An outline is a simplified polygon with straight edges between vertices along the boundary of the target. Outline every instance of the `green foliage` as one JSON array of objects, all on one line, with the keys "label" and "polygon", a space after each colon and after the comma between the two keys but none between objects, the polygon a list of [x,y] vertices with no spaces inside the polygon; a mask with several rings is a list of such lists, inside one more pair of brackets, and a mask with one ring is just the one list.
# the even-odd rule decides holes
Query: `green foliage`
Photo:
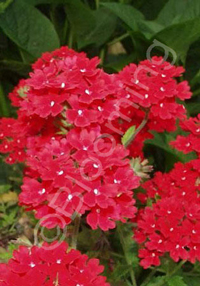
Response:
[{"label": "green foliage", "polygon": [[5,12],[0,15],[0,26],[6,35],[21,48],[27,52],[31,55],[35,57],[39,57],[44,52],[53,50],[59,47],[59,40],[54,28],[51,22],[38,10],[28,4],[24,1],[20,0],[16,0],[7,8]]},{"label": "green foliage", "polygon": [[129,142],[132,137],[132,135],[133,137],[136,129],[136,126],[131,126],[126,132],[123,136],[122,139],[122,144],[125,145]]},{"label": "green foliage", "polygon": [[102,5],[110,10],[117,16],[125,23],[129,26],[131,30],[135,31],[138,30],[138,22],[139,22],[144,19],[144,18],[143,14],[133,7],[132,6],[118,3],[103,3]]},{"label": "green foliage", "polygon": [[183,286],[187,286],[187,284],[183,281],[183,277],[175,275],[175,276],[170,277],[167,281],[168,285],[171,286],[178,286],[176,285]]},{"label": "green foliage", "polygon": [[18,246],[12,243],[10,243],[7,248],[8,249],[1,248],[0,246],[0,263],[7,262],[12,256],[13,252],[17,247]]}]

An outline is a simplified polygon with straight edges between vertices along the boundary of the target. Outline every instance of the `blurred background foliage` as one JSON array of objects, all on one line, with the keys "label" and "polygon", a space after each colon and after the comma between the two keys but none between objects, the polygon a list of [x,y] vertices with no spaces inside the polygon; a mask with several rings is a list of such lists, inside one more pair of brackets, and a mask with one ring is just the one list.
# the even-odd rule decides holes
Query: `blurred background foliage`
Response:
[{"label": "blurred background foliage", "polygon": [[[189,115],[194,116],[200,111],[200,0],[73,0],[0,0],[0,117],[15,116],[15,110],[10,106],[8,94],[21,78],[26,78],[31,70],[31,65],[43,52],[50,51],[65,45],[78,51],[85,51],[89,57],[97,56],[101,57],[101,66],[110,73],[119,71],[126,65],[132,62],[137,63],[146,58],[146,52],[149,46],[156,40],[168,46],[175,51],[177,56],[175,64],[184,66],[187,70],[182,79],[188,79],[193,93],[192,98],[185,103]],[[20,188],[22,173],[22,166],[6,166],[0,157],[0,261],[6,261],[18,243],[7,243],[17,238],[29,243],[33,236],[32,229],[35,223],[31,216],[27,217],[17,205],[17,198]],[[106,270],[113,269],[113,258],[117,257],[118,261],[111,278],[115,286],[131,285],[129,281],[129,265],[136,265],[137,259],[134,245],[128,228],[123,235],[112,232],[105,234],[88,230],[87,225],[82,225],[79,244],[81,249],[106,261]],[[146,155],[154,166],[155,170],[168,171],[177,160],[184,162],[191,158],[171,149],[168,145],[174,134],[156,134],[155,138],[146,142],[145,151]],[[121,243],[127,249],[128,257],[128,268],[119,246],[120,236],[125,240]],[[152,50],[151,55],[164,55],[163,47],[155,46]],[[177,278],[168,285],[186,285]],[[173,60],[173,55],[169,53],[168,61]],[[135,274],[140,275],[141,269],[137,268]],[[109,243],[110,237],[113,242],[112,248]],[[111,258],[109,253],[113,252]]]}]

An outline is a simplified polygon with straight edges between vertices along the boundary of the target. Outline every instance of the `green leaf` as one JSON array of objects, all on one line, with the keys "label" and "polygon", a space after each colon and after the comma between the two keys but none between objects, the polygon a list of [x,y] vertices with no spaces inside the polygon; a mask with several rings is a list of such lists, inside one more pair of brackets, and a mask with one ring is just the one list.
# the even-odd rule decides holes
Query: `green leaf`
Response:
[{"label": "green leaf", "polygon": [[199,39],[196,41],[191,45],[189,50],[187,54],[186,62],[185,66],[186,72],[185,77],[186,75],[186,79],[190,81],[190,86],[194,87],[196,85],[200,85],[200,48],[199,50],[200,43],[200,39]]},{"label": "green leaf", "polygon": [[104,44],[110,37],[113,33],[115,29],[116,25],[116,17],[106,9],[102,8],[95,11],[94,11],[93,15],[95,18],[95,25],[94,27],[90,26],[90,32],[88,32],[84,38],[77,42],[80,49],[90,44],[94,44],[98,47]]},{"label": "green leaf", "polygon": [[159,14],[157,20],[157,22],[167,26],[174,24],[180,23],[196,18],[200,16],[200,1],[198,0],[189,0],[185,1],[181,0],[169,0]]},{"label": "green leaf", "polygon": [[87,6],[83,4],[80,0],[76,0],[70,1],[72,0],[66,0],[65,8],[67,16],[71,25],[73,35],[75,35],[77,40],[80,42],[88,35],[95,26],[96,24],[95,17],[92,10]]},{"label": "green leaf", "polygon": [[5,2],[1,2],[0,5],[0,13],[3,13],[6,9],[14,0],[6,0]]},{"label": "green leaf", "polygon": [[184,275],[183,278],[187,286],[199,286],[200,276],[200,275],[195,277],[194,275],[194,277],[190,276],[188,276]]},{"label": "green leaf", "polygon": [[5,12],[0,15],[0,26],[6,35],[20,47],[30,54],[35,57],[39,57],[42,53],[47,51],[51,51],[59,47],[59,40],[54,28],[51,22],[38,10],[32,6],[21,0],[15,0],[6,10]]},{"label": "green leaf", "polygon": [[138,30],[138,21],[140,21],[144,19],[144,15],[132,6],[119,3],[101,3],[101,5],[102,5],[111,11],[117,16],[126,24],[133,30],[136,31]]},{"label": "green leaf", "polygon": [[187,286],[183,280],[183,277],[179,276],[175,275],[177,276],[173,276],[167,279],[167,282],[169,286],[178,286],[176,285],[181,286]]},{"label": "green leaf", "polygon": [[[168,285],[164,282],[163,281],[164,277],[162,276],[156,276],[158,277],[153,277],[149,283],[145,285],[148,286],[154,286],[161,285],[163,286]],[[175,285],[178,286],[180,285]]]},{"label": "green leaf", "polygon": [[1,194],[5,193],[9,191],[11,187],[11,185],[0,185],[0,194]]},{"label": "green leaf", "polygon": [[134,126],[131,126],[126,132],[123,136],[121,140],[123,145],[126,145],[134,134],[136,129],[136,128],[135,124]]},{"label": "green leaf", "polygon": [[[53,5],[58,4],[64,4],[66,0],[55,0],[57,1],[53,0],[28,0],[28,4],[36,6],[38,5],[45,4],[55,4]],[[22,1],[27,1],[25,0],[24,0]]]},{"label": "green leaf", "polygon": [[[154,20],[158,15],[163,8],[163,6],[169,1],[167,0],[158,0],[160,1],[154,0],[147,0],[149,1],[144,0],[143,2],[142,0],[142,5],[138,5],[140,6],[138,7],[143,14],[144,14],[146,19],[149,20]],[[135,0],[134,3],[136,2]]]},{"label": "green leaf", "polygon": [[153,21],[150,21],[142,20],[140,21],[139,21],[138,25],[140,29],[140,31],[148,38],[146,39],[150,39],[151,37],[159,32],[164,29],[164,26],[157,22]]},{"label": "green leaf", "polygon": [[121,54],[113,55],[112,54],[107,56],[108,60],[109,64],[108,62],[105,66],[104,64],[104,68],[108,68],[112,70],[113,72],[113,70],[118,72],[122,70],[125,66],[136,60],[136,56],[135,53],[133,53],[129,55],[125,54]]},{"label": "green leaf", "polygon": [[175,140],[174,136],[172,134],[164,133],[160,133],[152,132],[155,138],[146,140],[145,143],[146,144],[152,145],[158,147],[162,149],[168,153],[171,154],[178,160],[185,163],[195,158],[195,157],[194,153],[185,154],[176,150],[169,145],[170,142]]},{"label": "green leaf", "polygon": [[161,42],[165,44],[176,52],[178,57],[184,62],[188,50],[191,44],[197,40],[200,36],[200,18],[195,18],[195,19],[187,21],[183,23],[170,26],[156,34],[154,37]]},{"label": "green leaf", "polygon": [[16,73],[18,73],[23,76],[27,76],[29,71],[30,71],[30,65],[28,64],[23,63],[18,61],[3,59],[5,60],[0,61],[0,70],[7,70],[12,71]]},{"label": "green leaf", "polygon": [[[185,104],[187,110],[190,115],[191,116],[195,116],[199,113],[200,109],[200,102],[189,102]],[[200,92],[199,90],[199,94],[200,96]]]},{"label": "green leaf", "polygon": [[12,258],[13,251],[18,248],[18,246],[12,243],[9,244],[7,249],[1,248],[0,249],[0,262],[6,262],[11,258]]},{"label": "green leaf", "polygon": [[149,21],[145,20],[144,16],[140,11],[136,9],[132,6],[118,3],[103,3],[100,5],[102,5],[111,11],[117,16],[134,31],[139,31],[143,33],[147,38],[149,38],[156,33],[157,33],[164,28],[164,26],[154,21]]}]

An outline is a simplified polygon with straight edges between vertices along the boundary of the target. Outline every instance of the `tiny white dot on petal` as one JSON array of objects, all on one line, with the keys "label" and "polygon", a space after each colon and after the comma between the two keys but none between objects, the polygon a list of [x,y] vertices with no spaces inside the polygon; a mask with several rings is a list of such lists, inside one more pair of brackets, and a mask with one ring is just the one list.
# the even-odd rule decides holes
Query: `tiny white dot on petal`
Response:
[{"label": "tiny white dot on petal", "polygon": [[100,194],[99,193],[98,189],[94,189],[94,194],[96,195]]},{"label": "tiny white dot on petal", "polygon": [[46,191],[44,187],[43,189],[38,192],[40,195],[44,194]]},{"label": "tiny white dot on petal", "polygon": [[51,101],[51,104],[50,104],[52,108],[55,104],[55,102],[53,101]]},{"label": "tiny white dot on petal", "polygon": [[35,263],[32,262],[28,265],[32,268],[34,268],[36,266]]},{"label": "tiny white dot on petal", "polygon": [[68,200],[71,200],[73,197],[70,193],[68,196]]},{"label": "tiny white dot on petal", "polygon": [[78,110],[78,114],[81,115],[82,115],[83,111],[82,110]]}]

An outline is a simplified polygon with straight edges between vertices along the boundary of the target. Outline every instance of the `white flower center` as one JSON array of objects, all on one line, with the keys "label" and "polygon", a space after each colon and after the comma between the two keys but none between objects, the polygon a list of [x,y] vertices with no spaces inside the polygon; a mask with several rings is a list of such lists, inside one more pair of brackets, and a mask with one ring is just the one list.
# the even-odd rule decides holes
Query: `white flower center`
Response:
[{"label": "white flower center", "polygon": [[99,193],[98,189],[94,189],[94,194],[96,195],[100,194]]},{"label": "white flower center", "polygon": [[38,192],[40,195],[44,194],[46,191],[44,187],[43,189]]},{"label": "white flower center", "polygon": [[68,198],[69,201],[72,200],[73,196],[70,194],[69,193]]},{"label": "white flower center", "polygon": [[36,267],[35,266],[35,263],[32,262],[28,265],[32,268]]}]

